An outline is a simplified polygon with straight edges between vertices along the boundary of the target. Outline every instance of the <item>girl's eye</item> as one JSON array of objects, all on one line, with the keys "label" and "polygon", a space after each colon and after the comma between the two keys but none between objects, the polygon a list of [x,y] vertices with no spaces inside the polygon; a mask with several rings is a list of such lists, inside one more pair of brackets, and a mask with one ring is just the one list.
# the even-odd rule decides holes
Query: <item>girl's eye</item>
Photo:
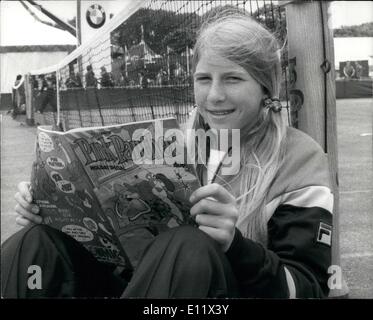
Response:
[{"label": "girl's eye", "polygon": [[205,82],[210,80],[210,78],[206,76],[202,76],[204,77],[197,77],[196,80],[197,81]]},{"label": "girl's eye", "polygon": [[237,82],[243,80],[239,77],[234,76],[230,76],[225,79],[228,81],[233,82]]}]

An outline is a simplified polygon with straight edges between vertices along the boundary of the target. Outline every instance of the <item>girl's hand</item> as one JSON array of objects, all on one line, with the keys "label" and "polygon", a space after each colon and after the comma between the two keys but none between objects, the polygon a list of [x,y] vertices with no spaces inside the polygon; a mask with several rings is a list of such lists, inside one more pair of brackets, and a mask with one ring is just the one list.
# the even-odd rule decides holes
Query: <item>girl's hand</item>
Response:
[{"label": "girl's hand", "polygon": [[193,205],[190,212],[199,226],[199,229],[208,234],[220,244],[224,252],[228,250],[233,240],[235,233],[235,227],[238,216],[238,212],[235,197],[231,194],[223,187],[215,183],[201,187],[192,194],[190,200]]},{"label": "girl's hand", "polygon": [[32,223],[40,224],[42,221],[42,217],[38,215],[39,213],[39,207],[32,203],[32,196],[30,190],[30,182],[20,182],[18,185],[18,191],[14,197],[17,202],[15,209],[17,217],[16,218],[16,223],[22,226],[26,226]]}]

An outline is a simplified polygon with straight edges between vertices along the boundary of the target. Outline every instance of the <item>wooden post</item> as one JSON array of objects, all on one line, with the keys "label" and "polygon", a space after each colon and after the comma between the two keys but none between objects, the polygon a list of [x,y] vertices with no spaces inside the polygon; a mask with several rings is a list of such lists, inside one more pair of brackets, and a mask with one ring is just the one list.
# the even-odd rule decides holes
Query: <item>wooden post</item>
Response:
[{"label": "wooden post", "polygon": [[[77,48],[82,44],[81,23],[81,0],[77,0],[77,8],[76,12],[77,12],[76,18],[76,22],[77,40]],[[82,82],[83,82],[83,78],[82,80],[83,74],[83,64],[82,57],[81,55],[77,58],[78,68],[78,72]]]},{"label": "wooden post", "polygon": [[26,116],[26,124],[32,126],[34,125],[34,117],[33,98],[33,85],[31,82],[31,75],[26,73],[24,82],[25,94]]},{"label": "wooden post", "polygon": [[77,47],[78,47],[82,44],[81,41],[82,40],[81,33],[81,0],[77,0],[77,8],[76,12],[77,12],[76,18],[76,22],[77,42]]},{"label": "wooden post", "polygon": [[61,125],[61,119],[60,112],[61,114],[60,105],[60,78],[59,80],[60,74],[58,69],[56,72],[56,92],[57,116],[56,125],[59,126]]},{"label": "wooden post", "polygon": [[[334,51],[332,30],[329,26],[328,11],[331,4],[327,1],[293,1],[286,4],[286,16],[288,40],[289,74],[291,119],[293,125],[308,134],[322,146],[328,155],[329,166],[334,197],[332,249],[332,265],[341,270],[339,240],[339,191],[337,171],[338,167],[336,123],[335,71],[334,64]],[[331,289],[329,297],[340,297],[348,295],[348,288],[341,273],[340,285]]]}]

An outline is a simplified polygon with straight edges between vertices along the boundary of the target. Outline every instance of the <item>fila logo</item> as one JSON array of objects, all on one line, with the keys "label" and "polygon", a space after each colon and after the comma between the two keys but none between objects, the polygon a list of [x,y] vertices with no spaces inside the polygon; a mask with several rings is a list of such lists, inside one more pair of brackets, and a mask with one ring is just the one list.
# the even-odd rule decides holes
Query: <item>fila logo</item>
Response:
[{"label": "fila logo", "polygon": [[322,243],[326,245],[331,246],[332,238],[332,226],[322,222],[320,222],[318,230],[317,238],[317,242]]}]

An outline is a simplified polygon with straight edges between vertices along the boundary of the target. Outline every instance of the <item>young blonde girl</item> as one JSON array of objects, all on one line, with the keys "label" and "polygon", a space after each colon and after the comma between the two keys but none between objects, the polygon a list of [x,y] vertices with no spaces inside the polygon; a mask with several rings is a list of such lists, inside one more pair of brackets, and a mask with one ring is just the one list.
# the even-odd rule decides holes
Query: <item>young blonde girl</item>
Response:
[{"label": "young blonde girl", "polygon": [[[8,240],[3,249],[7,282],[5,296],[31,296],[36,293],[26,289],[19,275],[31,261],[35,262],[37,243],[42,243],[52,252],[58,252],[52,259],[39,252],[37,262],[45,264],[48,271],[49,286],[39,296],[61,296],[62,288],[67,288],[65,294],[71,296],[108,296],[164,298],[169,297],[269,297],[273,298],[324,297],[328,294],[327,271],[331,261],[331,239],[333,198],[329,184],[326,157],[321,148],[309,137],[295,129],[286,127],[281,116],[281,105],[279,101],[280,75],[279,47],[274,37],[264,28],[242,11],[236,9],[220,12],[203,24],[194,49],[194,90],[197,107],[190,119],[190,128],[208,130],[240,130],[240,149],[238,153],[232,147],[228,152],[197,142],[196,158],[207,148],[208,159],[196,165],[202,186],[191,195],[192,208],[190,212],[199,228],[187,227],[174,228],[155,237],[149,244],[132,277],[120,277],[92,260],[78,245],[56,230],[39,225],[28,226]],[[32,206],[27,183],[21,183],[16,197],[20,224],[41,223],[40,216],[31,213]],[[238,174],[224,174],[224,158],[239,157]],[[98,279],[105,279],[105,283],[92,284],[88,281],[93,271]],[[75,274],[73,286],[63,286],[71,274]],[[18,258],[11,266],[9,257],[15,250]],[[90,264],[89,275],[77,271]],[[63,275],[55,273],[56,265],[64,270]],[[15,246],[22,241],[23,247]],[[20,267],[11,269],[15,263]]]}]

